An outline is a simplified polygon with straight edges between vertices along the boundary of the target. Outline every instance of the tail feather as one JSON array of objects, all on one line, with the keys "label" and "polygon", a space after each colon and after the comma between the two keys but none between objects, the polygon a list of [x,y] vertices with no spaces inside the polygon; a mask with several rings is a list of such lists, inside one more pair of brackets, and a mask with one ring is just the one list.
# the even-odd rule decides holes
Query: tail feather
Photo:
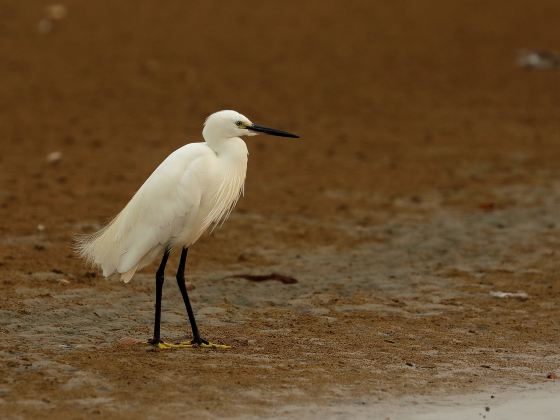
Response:
[{"label": "tail feather", "polygon": [[138,268],[137,266],[135,267],[134,267],[130,270],[124,273],[121,273],[120,275],[120,279],[123,283],[127,283],[131,280]]},{"label": "tail feather", "polygon": [[74,246],[75,252],[90,264],[101,268],[105,278],[117,274],[124,283],[129,283],[136,271],[147,265],[162,252],[163,246],[159,244],[150,248],[150,241],[143,242],[141,239],[145,236],[144,232],[136,230],[125,235],[121,234],[123,230],[122,221],[119,215],[105,227],[93,234],[77,236]]},{"label": "tail feather", "polygon": [[108,277],[115,273],[118,264],[119,256],[115,251],[116,240],[112,234],[114,220],[112,222],[97,232],[89,235],[81,235],[76,237],[74,249],[76,253],[90,264],[94,266],[98,266],[102,269],[104,277]]}]

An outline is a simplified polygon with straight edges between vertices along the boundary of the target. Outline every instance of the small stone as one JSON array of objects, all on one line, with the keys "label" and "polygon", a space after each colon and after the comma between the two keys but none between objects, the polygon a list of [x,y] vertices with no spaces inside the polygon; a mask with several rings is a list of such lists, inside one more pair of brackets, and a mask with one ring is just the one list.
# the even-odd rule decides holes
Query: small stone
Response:
[{"label": "small stone", "polygon": [[56,164],[60,162],[62,158],[62,152],[58,151],[56,151],[49,153],[46,157],[46,161],[51,164]]},{"label": "small stone", "polygon": [[42,224],[38,224],[37,226],[37,230],[41,232],[43,232],[45,230],[45,226]]},{"label": "small stone", "polygon": [[48,18],[52,20],[61,20],[65,18],[67,16],[68,12],[67,7],[61,4],[52,4],[45,7],[45,13]]},{"label": "small stone", "polygon": [[522,50],[518,52],[517,63],[518,66],[527,69],[557,69],[560,65],[560,56],[556,53],[550,51],[540,50]]},{"label": "small stone", "polygon": [[524,301],[528,299],[529,297],[527,293],[522,291],[514,292],[490,291],[490,296],[501,299],[504,298],[513,298]]}]

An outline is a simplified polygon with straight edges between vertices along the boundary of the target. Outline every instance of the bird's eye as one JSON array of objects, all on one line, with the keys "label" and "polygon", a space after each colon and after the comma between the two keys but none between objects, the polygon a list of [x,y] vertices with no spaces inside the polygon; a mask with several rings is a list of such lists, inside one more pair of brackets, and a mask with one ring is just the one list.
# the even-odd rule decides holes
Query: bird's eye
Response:
[{"label": "bird's eye", "polygon": [[243,126],[243,125],[242,121],[237,121],[236,120],[235,125],[239,127]]}]

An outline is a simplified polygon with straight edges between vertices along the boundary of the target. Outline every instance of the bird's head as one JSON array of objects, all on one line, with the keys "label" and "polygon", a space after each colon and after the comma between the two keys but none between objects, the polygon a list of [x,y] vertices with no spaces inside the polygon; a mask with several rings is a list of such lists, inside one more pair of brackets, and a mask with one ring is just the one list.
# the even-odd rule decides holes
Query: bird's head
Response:
[{"label": "bird's head", "polygon": [[277,136],[295,138],[300,136],[283,131],[262,126],[253,123],[245,116],[233,110],[225,110],[211,114],[207,119],[204,125],[203,135],[206,140],[213,139],[224,139],[235,138],[243,136],[252,136],[261,133]]}]

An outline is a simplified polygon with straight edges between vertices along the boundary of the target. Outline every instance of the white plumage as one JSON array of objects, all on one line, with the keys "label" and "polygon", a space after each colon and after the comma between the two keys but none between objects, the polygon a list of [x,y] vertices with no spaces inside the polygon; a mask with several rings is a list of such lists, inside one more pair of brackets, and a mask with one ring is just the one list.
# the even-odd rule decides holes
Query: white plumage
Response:
[{"label": "white plumage", "polygon": [[[156,295],[154,333],[151,344],[160,348],[207,346],[218,348],[229,347],[210,343],[201,337],[189,299],[185,281],[185,268],[189,246],[196,242],[206,230],[225,221],[243,192],[247,166],[248,149],[241,136],[262,133],[285,137],[299,137],[290,133],[257,125],[235,111],[221,111],[213,114],[206,120],[203,131],[204,142],[185,145],[168,156],[154,171],[119,214],[105,227],[95,234],[81,237],[77,242],[77,252],[91,263],[101,268],[104,276],[119,275],[122,281],[129,282],[137,270],[148,264],[159,255],[163,257],[156,273]],[[176,278],[187,312],[193,334],[193,341],[186,343],[173,344],[162,342],[160,332],[162,291],[166,264],[171,248],[181,248],[181,253]]]},{"label": "white plumage", "polygon": [[122,281],[127,282],[131,280],[135,272],[148,264],[167,249],[190,246],[213,225],[225,221],[242,193],[246,174],[248,149],[240,136],[257,134],[249,128],[254,125],[244,116],[234,111],[220,111],[210,116],[204,126],[203,135],[205,142],[188,144],[175,151],[162,162],[145,182],[121,212],[105,227],[98,232],[78,239],[77,250],[80,255],[103,270],[104,277],[119,274]]}]

